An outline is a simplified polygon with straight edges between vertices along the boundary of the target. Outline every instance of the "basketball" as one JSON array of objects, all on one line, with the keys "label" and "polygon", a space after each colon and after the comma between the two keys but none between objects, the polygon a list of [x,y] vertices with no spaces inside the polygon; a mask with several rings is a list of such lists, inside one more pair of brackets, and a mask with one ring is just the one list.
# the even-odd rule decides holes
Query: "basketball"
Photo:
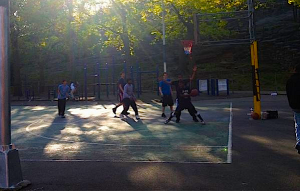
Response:
[{"label": "basketball", "polygon": [[258,114],[254,112],[251,114],[251,116],[254,120],[258,120],[260,118],[259,114]]},{"label": "basketball", "polygon": [[198,96],[198,94],[199,94],[197,89],[193,89],[190,94],[192,97]]}]

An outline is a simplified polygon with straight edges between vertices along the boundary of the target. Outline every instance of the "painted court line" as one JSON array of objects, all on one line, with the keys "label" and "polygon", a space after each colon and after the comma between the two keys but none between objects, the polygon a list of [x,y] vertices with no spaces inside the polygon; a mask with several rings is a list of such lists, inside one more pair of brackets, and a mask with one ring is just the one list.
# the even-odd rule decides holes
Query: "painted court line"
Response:
[{"label": "painted court line", "polygon": [[161,163],[178,164],[229,164],[226,162],[212,162],[202,161],[197,162],[179,161],[136,161],[134,160],[130,161],[112,160],[75,160],[77,159],[71,160],[58,160],[40,159],[21,159],[21,162],[102,162],[119,163]]},{"label": "painted court line", "polygon": [[232,163],[232,125],[233,115],[233,111],[232,107],[233,105],[231,102],[230,107],[230,119],[229,126],[228,141],[228,152],[227,159],[227,163]]}]

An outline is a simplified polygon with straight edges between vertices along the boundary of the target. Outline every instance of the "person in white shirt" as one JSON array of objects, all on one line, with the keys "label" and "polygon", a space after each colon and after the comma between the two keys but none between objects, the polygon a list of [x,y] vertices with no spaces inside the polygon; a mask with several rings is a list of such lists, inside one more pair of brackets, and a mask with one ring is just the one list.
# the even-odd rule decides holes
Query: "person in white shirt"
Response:
[{"label": "person in white shirt", "polygon": [[71,99],[74,99],[74,94],[76,90],[76,86],[75,86],[74,82],[71,82],[70,86],[71,92],[70,91],[71,97]]}]

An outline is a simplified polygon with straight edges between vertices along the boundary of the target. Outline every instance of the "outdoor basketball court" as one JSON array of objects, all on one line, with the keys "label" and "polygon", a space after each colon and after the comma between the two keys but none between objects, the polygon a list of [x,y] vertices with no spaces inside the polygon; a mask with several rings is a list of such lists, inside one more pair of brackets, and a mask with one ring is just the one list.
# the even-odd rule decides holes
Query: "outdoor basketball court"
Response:
[{"label": "outdoor basketball court", "polygon": [[[20,152],[20,157],[22,161],[50,161],[54,160],[65,161],[101,161],[124,162],[164,162],[187,163],[231,163],[231,137],[232,103],[226,102],[213,104],[194,102],[198,111],[200,111],[207,124],[203,125],[193,122],[187,111],[184,111],[180,123],[176,124],[174,120],[167,125],[164,124],[164,119],[160,117],[161,113],[161,108],[159,103],[148,103],[138,102],[141,121],[129,120],[128,123],[122,121],[118,118],[114,118],[111,110],[115,104],[83,105],[70,105],[67,109],[67,118],[63,119],[57,117],[57,106],[12,106],[12,136],[13,140]],[[119,108],[117,112],[120,113],[123,108]],[[133,111],[129,110],[130,111],[133,119]]]}]

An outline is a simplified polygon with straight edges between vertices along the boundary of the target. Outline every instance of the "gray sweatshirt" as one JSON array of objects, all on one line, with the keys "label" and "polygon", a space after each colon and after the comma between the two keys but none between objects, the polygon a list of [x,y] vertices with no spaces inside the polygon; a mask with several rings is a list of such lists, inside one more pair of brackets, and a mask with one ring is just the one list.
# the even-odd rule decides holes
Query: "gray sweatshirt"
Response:
[{"label": "gray sweatshirt", "polygon": [[126,84],[124,87],[123,99],[127,98],[131,98],[130,99],[135,97],[133,91],[133,85],[131,84]]}]

